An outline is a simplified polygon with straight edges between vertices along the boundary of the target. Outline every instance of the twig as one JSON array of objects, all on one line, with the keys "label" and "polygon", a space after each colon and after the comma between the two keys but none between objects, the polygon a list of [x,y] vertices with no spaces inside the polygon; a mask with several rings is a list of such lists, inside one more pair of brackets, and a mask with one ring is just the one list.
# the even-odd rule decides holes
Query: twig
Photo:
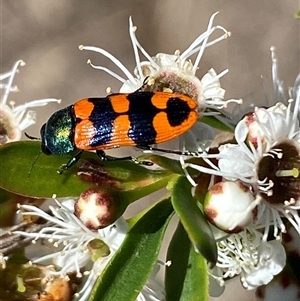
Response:
[{"label": "twig", "polygon": [[4,232],[1,228],[0,241],[0,254],[4,256],[6,256],[21,248],[25,247],[31,243],[32,239],[31,237],[25,237],[18,234],[15,234],[12,232],[17,231],[22,231],[30,233],[33,232],[38,232],[43,228],[47,226],[51,226],[53,223],[49,222],[41,224],[24,222],[22,222],[19,224],[11,227],[5,231]]}]

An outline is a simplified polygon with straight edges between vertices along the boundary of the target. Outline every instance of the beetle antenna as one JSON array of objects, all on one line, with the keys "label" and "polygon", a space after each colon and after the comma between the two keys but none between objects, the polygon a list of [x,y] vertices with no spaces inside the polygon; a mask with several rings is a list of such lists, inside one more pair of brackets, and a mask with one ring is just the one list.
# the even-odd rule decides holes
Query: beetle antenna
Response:
[{"label": "beetle antenna", "polygon": [[[35,159],[32,164],[27,174],[29,179],[30,176],[34,166],[42,152],[42,149],[35,158]],[[37,137],[36,139],[38,139]]]},{"label": "beetle antenna", "polygon": [[145,77],[145,79],[143,81],[142,87],[140,88],[145,88],[145,86],[147,86],[149,78],[151,77],[149,76]]},{"label": "beetle antenna", "polygon": [[33,140],[40,140],[42,139],[32,136],[31,136],[25,132],[24,131],[25,136],[30,139]]},{"label": "beetle antenna", "polygon": [[149,77],[148,75],[144,80],[142,86],[140,88],[133,92],[133,93],[138,92],[136,93],[140,92],[143,92],[144,90],[142,89],[145,89],[148,83]]}]

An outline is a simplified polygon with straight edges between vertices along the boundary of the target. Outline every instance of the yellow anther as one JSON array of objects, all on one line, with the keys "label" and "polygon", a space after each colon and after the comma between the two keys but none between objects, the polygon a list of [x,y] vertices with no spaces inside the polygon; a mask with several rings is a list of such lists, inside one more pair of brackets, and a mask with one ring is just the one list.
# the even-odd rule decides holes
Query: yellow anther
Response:
[{"label": "yellow anther", "polygon": [[298,178],[300,174],[300,173],[299,169],[295,168],[288,170],[279,170],[275,173],[277,177],[288,177],[293,176],[291,177]]}]

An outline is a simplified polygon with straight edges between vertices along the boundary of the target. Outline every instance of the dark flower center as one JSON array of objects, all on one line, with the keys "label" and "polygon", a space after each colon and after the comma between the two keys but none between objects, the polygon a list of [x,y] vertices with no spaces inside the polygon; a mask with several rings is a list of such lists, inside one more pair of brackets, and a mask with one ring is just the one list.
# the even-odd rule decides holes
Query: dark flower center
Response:
[{"label": "dark flower center", "polygon": [[[159,91],[165,91],[165,89],[169,89],[173,91],[171,92],[177,93],[181,93],[187,95],[193,99],[196,100],[198,99],[198,95],[199,91],[198,91],[197,87],[191,80],[185,79],[179,76],[175,73],[169,72],[161,72],[160,74],[154,77],[150,77],[149,82],[148,84],[141,88],[143,89],[141,90],[154,92]],[[149,84],[151,81],[151,85]]]},{"label": "dark flower center", "polygon": [[8,140],[8,134],[7,130],[2,122],[0,124],[0,145],[1,145],[5,144]]},{"label": "dark flower center", "polygon": [[260,161],[258,165],[258,176],[259,180],[270,184],[271,187],[266,191],[261,190],[261,194],[265,200],[272,204],[283,204],[286,202],[296,202],[300,197],[300,149],[298,145],[291,141],[287,140],[275,145]]}]

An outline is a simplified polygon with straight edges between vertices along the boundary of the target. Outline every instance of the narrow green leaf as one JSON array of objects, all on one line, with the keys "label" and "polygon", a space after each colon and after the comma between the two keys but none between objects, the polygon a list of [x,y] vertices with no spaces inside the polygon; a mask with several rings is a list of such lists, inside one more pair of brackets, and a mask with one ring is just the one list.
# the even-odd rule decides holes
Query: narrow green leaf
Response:
[{"label": "narrow green leaf", "polygon": [[128,223],[129,228],[132,228],[134,224],[136,224],[137,221],[142,217],[157,204],[155,203],[150,204],[149,206],[142,210],[138,212],[138,213],[127,219],[126,218],[127,225]]},{"label": "narrow green leaf", "polygon": [[188,264],[189,267],[184,284],[184,289],[182,293],[181,300],[184,301],[205,301],[209,300],[209,279],[207,263],[206,259],[200,254],[196,252],[194,248],[191,248],[190,253]]},{"label": "narrow green leaf", "polygon": [[110,301],[114,300],[123,301],[135,301],[150,275],[153,268],[156,262],[163,237],[173,211],[169,198],[158,203],[142,217],[138,220],[130,230],[122,245],[98,279],[89,301]]},{"label": "narrow green leaf", "polygon": [[[90,184],[82,181],[74,173],[73,169],[68,170],[61,175],[57,173],[57,171],[61,165],[67,162],[73,155],[63,156],[47,156],[42,153],[39,156],[40,150],[40,143],[35,141],[21,141],[19,142],[9,143],[0,147],[0,156],[1,160],[0,165],[1,170],[0,177],[0,185],[2,188],[17,194],[41,198],[50,198],[54,193],[59,197],[74,196],[78,196],[82,191],[91,187]],[[31,168],[32,168],[30,175],[28,174]]]},{"label": "narrow green leaf", "polygon": [[170,243],[167,254],[167,261],[170,261],[171,265],[166,267],[166,277],[165,281],[166,291],[166,301],[206,301],[209,297],[209,288],[207,264],[205,258],[201,255],[195,252],[194,248],[193,248],[186,232],[180,221]]},{"label": "narrow green leaf", "polygon": [[170,261],[171,265],[166,267],[166,275],[165,279],[166,293],[166,301],[206,301],[209,297],[209,288],[207,264],[205,258],[201,255],[195,252],[188,237],[188,236],[180,221],[170,243],[167,254],[167,261]]},{"label": "narrow green leaf", "polygon": [[[172,174],[181,175],[185,175],[180,162],[178,161],[180,160],[174,160],[167,157],[154,154],[145,154],[138,157],[138,159],[142,161],[150,161],[168,171],[172,173]],[[191,176],[197,175],[199,172],[194,169],[188,168],[187,169]],[[190,162],[192,160],[197,158],[191,158],[186,160],[186,162]]]},{"label": "narrow green leaf", "polygon": [[180,300],[181,295],[184,289],[184,280],[187,274],[189,254],[191,247],[191,243],[181,223],[179,222],[170,242],[167,252],[167,256],[166,261],[170,263],[170,265],[166,267],[165,283],[166,295],[166,301],[176,301]]},{"label": "narrow green leaf", "polygon": [[141,165],[135,163],[129,160],[111,161],[102,161],[93,153],[94,157],[93,159],[83,160],[80,162],[78,170],[82,179],[89,182],[93,183],[96,181],[100,183],[101,181],[101,185],[105,184],[109,184],[113,187],[122,190],[132,190],[142,188],[154,184],[162,179],[171,175],[170,171],[162,170],[158,170],[148,169]]},{"label": "narrow green leaf", "polygon": [[222,121],[218,119],[214,116],[203,116],[200,121],[216,129],[228,132],[234,132],[233,127],[230,127],[222,122]]},{"label": "narrow green leaf", "polygon": [[150,161],[159,166],[172,172],[177,174],[184,175],[180,162],[178,160],[174,160],[166,157],[154,154],[144,154],[140,156],[139,155],[139,160]]},{"label": "narrow green leaf", "polygon": [[[22,141],[6,144],[0,147],[0,187],[17,194],[39,198],[51,198],[54,193],[59,197],[78,196],[85,190],[97,186],[107,186],[119,190],[137,190],[137,196],[157,190],[164,186],[171,173],[167,171],[163,171],[149,170],[130,161],[106,162],[101,162],[95,153],[85,152],[77,164],[62,174],[58,174],[57,171],[61,165],[66,163],[74,154],[63,156],[47,156],[40,152],[40,142],[34,141]],[[149,189],[146,191],[140,191],[145,188]]]},{"label": "narrow green leaf", "polygon": [[182,224],[195,248],[208,260],[215,265],[217,258],[217,249],[214,237],[211,229],[202,212],[197,205],[196,201],[193,197],[191,193],[191,187],[188,181],[185,177],[179,176],[173,186],[173,191],[171,199],[175,211],[179,217]]}]

